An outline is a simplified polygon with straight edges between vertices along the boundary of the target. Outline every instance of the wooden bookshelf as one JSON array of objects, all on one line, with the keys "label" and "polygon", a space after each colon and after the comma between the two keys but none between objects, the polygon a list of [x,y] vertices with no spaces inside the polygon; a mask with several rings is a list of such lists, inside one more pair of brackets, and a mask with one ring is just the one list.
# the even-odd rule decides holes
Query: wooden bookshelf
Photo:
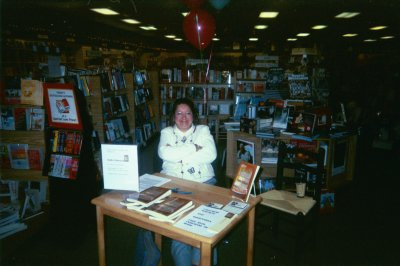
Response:
[{"label": "wooden bookshelf", "polygon": [[[334,189],[344,185],[353,180],[356,156],[357,138],[357,134],[350,134],[339,137],[323,138],[317,138],[315,141],[317,147],[325,146],[327,151],[325,164],[326,176],[326,182],[325,187],[329,189]],[[235,176],[238,163],[236,158],[237,148],[237,140],[243,140],[254,143],[254,154],[255,164],[260,165],[262,170],[261,175],[262,178],[273,178],[276,176],[277,166],[276,164],[268,163],[261,163],[262,157],[261,153],[262,145],[262,139],[254,135],[238,131],[227,131],[226,176],[231,179]],[[291,139],[291,136],[284,135],[274,138],[288,143]],[[339,163],[339,165],[334,165]]]}]

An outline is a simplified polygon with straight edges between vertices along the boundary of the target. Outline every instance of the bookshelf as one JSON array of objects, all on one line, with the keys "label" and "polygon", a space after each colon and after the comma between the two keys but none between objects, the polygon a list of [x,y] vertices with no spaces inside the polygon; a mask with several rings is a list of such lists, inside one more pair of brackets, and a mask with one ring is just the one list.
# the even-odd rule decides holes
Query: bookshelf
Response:
[{"label": "bookshelf", "polygon": [[[325,149],[325,167],[326,173],[324,187],[330,189],[335,189],[353,180],[356,154],[357,134],[350,133],[342,136],[332,137],[318,138],[312,142],[305,142],[305,144],[317,148],[321,147]],[[238,162],[236,158],[237,150],[237,140],[243,140],[254,144],[254,156],[255,164],[260,165],[262,169],[260,177],[263,178],[274,178],[276,175],[277,167],[276,163],[262,163],[263,155],[262,156],[263,139],[255,135],[237,131],[227,131],[227,151],[226,176],[231,179],[236,175],[235,170],[238,166]],[[285,135],[281,135],[274,138],[267,138],[288,143],[295,143],[295,139],[293,136]]]},{"label": "bookshelf", "polygon": [[[200,122],[209,125],[211,132],[214,136],[217,143],[221,139],[226,139],[226,135],[223,133],[221,121],[225,120],[232,116],[235,103],[235,83],[229,71],[218,71],[212,70],[210,76],[210,82],[205,82],[204,78],[204,73],[193,70],[185,70],[189,72],[183,75],[185,71],[181,69],[174,68],[172,69],[162,69],[160,73],[160,89],[159,93],[160,97],[160,129],[170,125],[168,119],[173,104],[176,99],[186,97],[192,99],[199,113]],[[183,76],[187,74],[188,78]]]}]

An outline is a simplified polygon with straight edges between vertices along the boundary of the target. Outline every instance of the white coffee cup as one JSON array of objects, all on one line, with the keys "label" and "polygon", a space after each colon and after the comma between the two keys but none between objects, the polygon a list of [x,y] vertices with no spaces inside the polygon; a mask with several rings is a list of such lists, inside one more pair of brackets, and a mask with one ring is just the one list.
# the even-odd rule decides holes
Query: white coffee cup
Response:
[{"label": "white coffee cup", "polygon": [[306,184],[307,183],[296,183],[296,191],[297,197],[303,197],[305,196]]}]

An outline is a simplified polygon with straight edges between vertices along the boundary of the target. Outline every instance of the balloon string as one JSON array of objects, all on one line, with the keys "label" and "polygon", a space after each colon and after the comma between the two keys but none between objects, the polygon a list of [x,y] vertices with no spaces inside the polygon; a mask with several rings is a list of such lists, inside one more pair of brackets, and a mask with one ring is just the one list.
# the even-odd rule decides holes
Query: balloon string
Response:
[{"label": "balloon string", "polygon": [[[198,18],[198,14],[197,13],[195,17],[196,21],[196,27],[198,38],[198,45],[200,53],[200,63],[201,61],[200,65],[202,66],[203,65],[202,60],[203,62],[203,57],[201,44],[200,31]],[[206,81],[207,79],[207,73],[206,75]]]},{"label": "balloon string", "polygon": [[196,27],[198,38],[199,49],[201,50],[201,45],[200,34],[199,29],[200,31],[199,27],[198,16],[197,13],[195,17],[196,21]]},{"label": "balloon string", "polygon": [[206,80],[208,83],[209,79],[209,72],[211,60],[213,51],[213,44],[212,44],[209,58],[206,72]]}]

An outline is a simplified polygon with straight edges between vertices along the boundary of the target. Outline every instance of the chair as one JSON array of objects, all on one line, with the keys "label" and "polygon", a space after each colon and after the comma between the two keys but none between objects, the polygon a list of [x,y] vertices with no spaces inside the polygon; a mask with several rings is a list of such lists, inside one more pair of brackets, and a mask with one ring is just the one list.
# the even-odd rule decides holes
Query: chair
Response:
[{"label": "chair", "polygon": [[[290,251],[289,239],[292,239],[294,249],[292,253],[298,258],[302,257],[302,252],[307,243],[315,244],[318,221],[320,203],[322,179],[324,174],[324,150],[320,148],[315,152],[294,147],[289,147],[284,142],[280,142],[279,149],[275,189],[260,194],[262,201],[257,211],[256,230],[256,239],[261,241],[275,248],[285,251]],[[296,196],[296,182],[301,181],[306,183],[306,189],[305,196],[301,198]],[[268,230],[273,236],[264,236],[261,229],[268,228]],[[311,241],[306,241],[308,235]]]}]

